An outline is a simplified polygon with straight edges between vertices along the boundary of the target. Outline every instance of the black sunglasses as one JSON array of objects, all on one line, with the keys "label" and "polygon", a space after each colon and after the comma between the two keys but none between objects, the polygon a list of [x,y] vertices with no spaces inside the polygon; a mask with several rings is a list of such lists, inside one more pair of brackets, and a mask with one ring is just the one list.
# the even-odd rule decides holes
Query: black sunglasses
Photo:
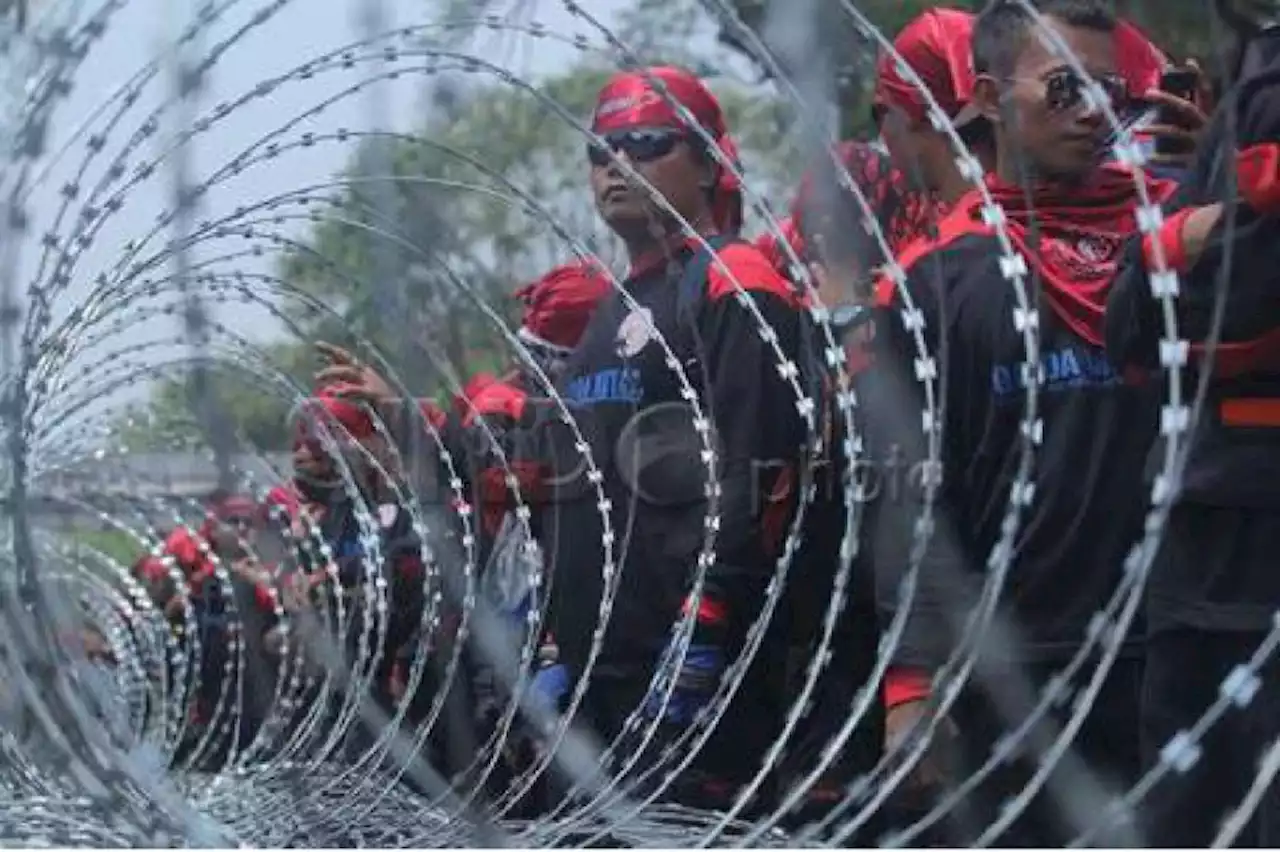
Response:
[{"label": "black sunglasses", "polygon": [[680,142],[685,141],[686,135],[680,131],[667,128],[653,128],[618,131],[601,135],[601,142],[591,142],[588,146],[588,159],[593,166],[602,167],[609,165],[612,159],[610,152],[619,152],[625,154],[630,161],[637,163],[653,162],[670,154]]},{"label": "black sunglasses", "polygon": [[[1053,72],[1040,80],[1045,88],[1045,102],[1049,109],[1055,112],[1067,111],[1078,107],[1084,103],[1089,82],[1073,69],[1065,68]],[[1094,79],[1114,108],[1124,106],[1128,100],[1128,90],[1125,80],[1117,75],[1103,75]]]}]

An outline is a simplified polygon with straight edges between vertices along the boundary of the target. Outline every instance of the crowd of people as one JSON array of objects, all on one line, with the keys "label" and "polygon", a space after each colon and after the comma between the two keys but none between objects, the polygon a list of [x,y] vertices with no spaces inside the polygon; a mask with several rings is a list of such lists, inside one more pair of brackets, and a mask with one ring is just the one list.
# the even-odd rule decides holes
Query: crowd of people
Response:
[{"label": "crowd of people", "polygon": [[[1037,847],[1064,844],[1091,829],[1102,844],[1208,845],[1254,781],[1259,755],[1279,733],[1280,669],[1268,658],[1253,678],[1240,675],[1280,610],[1280,579],[1265,565],[1277,515],[1280,342],[1280,230],[1280,32],[1269,4],[1217,4],[1237,43],[1223,72],[1165,52],[1099,0],[1040,0],[1038,19],[1021,3],[994,0],[982,13],[935,8],[906,25],[876,69],[876,142],[845,141],[811,167],[781,228],[745,240],[741,174],[730,128],[716,98],[691,72],[663,66],[620,72],[600,91],[585,163],[598,213],[626,247],[631,266],[619,279],[592,262],[572,261],[522,289],[521,355],[509,375],[471,377],[449,407],[410,398],[355,354],[325,343],[314,393],[295,412],[292,480],[260,500],[219,495],[200,530],[179,529],[134,571],[175,631],[199,630],[201,653],[189,720],[197,732],[225,717],[231,620],[240,619],[248,681],[238,739],[202,759],[225,760],[256,737],[291,647],[407,727],[432,720],[431,764],[460,774],[496,728],[518,682],[528,689],[495,792],[545,754],[550,720],[565,712],[641,777],[667,781],[663,796],[696,807],[727,808],[753,784],[746,812],[769,811],[793,785],[817,773],[794,823],[828,812],[874,767],[930,726],[933,740],[861,839],[907,825],[991,761],[1047,688],[1061,691],[1051,711],[920,842],[973,843],[1039,771],[1048,728],[1075,711],[1074,697],[1104,658],[1096,620],[1129,576],[1154,496],[1171,505],[1137,619],[1122,638],[1064,759],[998,842]],[[1180,366],[1207,387],[1180,482],[1153,481],[1153,463],[1188,418],[1166,395],[1168,371]],[[778,760],[765,763],[818,652],[825,655],[810,705]],[[1280,803],[1265,797],[1240,843],[1280,842]],[[1107,811],[1115,797],[1160,764],[1171,769],[1132,810]],[[533,814],[556,803],[572,780],[552,771],[523,804]],[[939,690],[952,661],[971,653],[979,662],[954,701]],[[1222,689],[1239,704],[1204,735],[1188,736]],[[1182,345],[1168,341],[1162,293],[1171,297]],[[869,683],[880,684],[851,733],[843,730]],[[475,634],[498,635],[510,659],[475,645]],[[970,614],[993,605],[992,630],[975,629]],[[1061,676],[1091,642],[1090,664]],[[827,358],[829,331],[846,357]],[[984,583],[1000,570],[998,599]],[[827,624],[835,594],[847,601]]]}]

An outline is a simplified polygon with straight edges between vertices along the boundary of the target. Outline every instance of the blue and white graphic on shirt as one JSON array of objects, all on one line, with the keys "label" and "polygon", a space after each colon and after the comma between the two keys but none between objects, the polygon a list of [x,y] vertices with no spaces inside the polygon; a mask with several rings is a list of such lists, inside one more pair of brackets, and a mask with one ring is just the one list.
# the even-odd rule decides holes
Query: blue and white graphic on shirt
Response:
[{"label": "blue and white graphic on shirt", "polygon": [[343,536],[331,545],[335,558],[342,558],[359,556],[363,556],[363,548],[358,534],[353,533]]},{"label": "blue and white graphic on shirt", "polygon": [[620,402],[639,405],[644,396],[641,372],[638,367],[625,366],[608,368],[573,379],[566,386],[564,396],[567,401],[583,405],[590,405],[608,402]]},{"label": "blue and white graphic on shirt", "polygon": [[626,316],[619,326],[615,339],[615,350],[620,357],[628,358],[636,356],[655,336],[656,330],[653,325],[653,313],[648,307],[638,307]]},{"label": "blue and white graphic on shirt", "polygon": [[[1041,358],[1043,381],[1039,389],[1049,393],[1075,389],[1111,387],[1122,383],[1122,376],[1099,349],[1078,345],[1068,345],[1043,352]],[[998,399],[1020,394],[1026,386],[1023,361],[995,365],[991,374],[992,392]]]}]

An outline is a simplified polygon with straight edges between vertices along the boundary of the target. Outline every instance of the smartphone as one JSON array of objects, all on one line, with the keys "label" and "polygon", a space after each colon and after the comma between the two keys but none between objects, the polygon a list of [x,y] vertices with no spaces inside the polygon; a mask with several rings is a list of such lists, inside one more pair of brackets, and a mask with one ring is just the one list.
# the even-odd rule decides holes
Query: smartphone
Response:
[{"label": "smartphone", "polygon": [[[1194,68],[1183,67],[1170,69],[1162,73],[1159,86],[1160,90],[1185,100],[1192,101],[1197,93],[1200,81],[1200,73]],[[1156,139],[1155,153],[1165,155],[1184,155],[1194,150],[1194,143],[1178,139],[1160,137]],[[1155,123],[1164,126],[1179,126],[1179,116],[1166,108],[1160,108],[1156,114]]]}]

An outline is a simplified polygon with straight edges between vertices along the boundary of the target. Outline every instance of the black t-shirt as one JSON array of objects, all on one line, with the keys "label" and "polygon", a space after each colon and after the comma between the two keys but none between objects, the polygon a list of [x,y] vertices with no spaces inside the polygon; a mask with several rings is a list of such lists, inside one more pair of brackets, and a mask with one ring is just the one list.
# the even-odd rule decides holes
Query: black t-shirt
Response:
[{"label": "black t-shirt", "polygon": [[[651,667],[667,640],[694,577],[707,529],[707,471],[693,411],[676,369],[685,374],[713,431],[720,490],[713,558],[708,563],[706,593],[727,607],[732,623],[740,629],[755,617],[777,558],[776,519],[766,496],[779,464],[798,461],[806,437],[791,383],[781,375],[775,347],[795,362],[800,311],[791,287],[753,246],[734,244],[722,248],[707,272],[704,293],[682,312],[679,285],[695,251],[687,245],[668,262],[636,272],[624,283],[629,300],[615,292],[596,311],[560,382],[561,392],[601,474],[615,572],[620,573],[596,674],[633,676]],[[539,424],[541,457],[550,469],[541,529],[551,587],[551,626],[563,660],[580,673],[597,629],[607,556],[600,499],[574,434],[557,408],[547,406]],[[733,281],[750,295],[740,300]]]},{"label": "black t-shirt", "polygon": [[[1157,396],[1150,386],[1132,386],[1099,349],[1074,335],[1048,309],[1040,311],[1040,366],[1044,375],[1035,401],[1042,428],[1032,461],[1033,500],[1023,511],[1000,601],[1021,641],[1006,652],[1016,659],[1053,659],[1071,655],[1082,643],[1089,620],[1117,590],[1127,553],[1139,539],[1149,494],[1143,468],[1155,427]],[[896,650],[894,664],[933,670],[950,656],[988,572],[988,562],[1001,534],[1024,445],[1026,344],[1014,318],[1017,305],[1013,285],[1002,276],[995,237],[970,233],[928,253],[908,269],[907,289],[924,319],[924,343],[937,362],[934,405],[942,420],[939,442],[942,482],[935,508],[936,528],[925,554],[904,640]],[[899,296],[876,318],[877,365],[859,378],[868,425],[869,463],[884,468],[870,512],[878,592],[885,617],[898,609],[901,582],[909,566],[921,507],[921,480],[928,455],[923,426],[924,393],[917,375],[918,351],[913,333],[904,330]]]}]

